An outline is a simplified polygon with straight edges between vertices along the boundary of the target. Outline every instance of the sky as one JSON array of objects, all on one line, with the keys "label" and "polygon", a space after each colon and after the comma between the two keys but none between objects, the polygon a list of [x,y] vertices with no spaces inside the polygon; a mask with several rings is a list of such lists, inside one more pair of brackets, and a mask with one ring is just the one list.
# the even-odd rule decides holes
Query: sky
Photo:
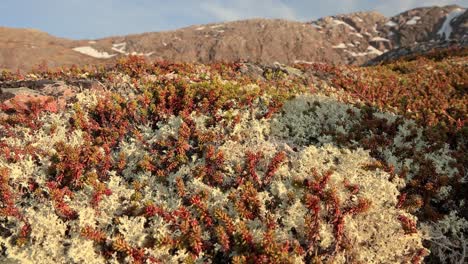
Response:
[{"label": "sky", "polygon": [[225,0],[109,0],[0,0],[0,26],[23,28],[33,28],[45,31],[55,36],[76,39],[91,39],[136,33],[171,30],[192,25],[253,18],[280,18],[301,21],[308,21],[331,15],[360,11],[375,10],[387,16],[391,16],[412,8],[424,6],[457,4],[463,7],[468,7],[468,0],[233,0],[229,1]]}]

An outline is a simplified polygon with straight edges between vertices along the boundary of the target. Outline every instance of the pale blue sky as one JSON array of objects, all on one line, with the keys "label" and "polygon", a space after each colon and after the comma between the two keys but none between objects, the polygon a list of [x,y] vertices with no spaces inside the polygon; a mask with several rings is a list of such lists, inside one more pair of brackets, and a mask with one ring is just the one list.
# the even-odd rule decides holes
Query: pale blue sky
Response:
[{"label": "pale blue sky", "polygon": [[306,21],[329,15],[358,11],[375,10],[385,15],[390,16],[411,8],[423,6],[457,4],[464,7],[468,7],[468,0],[320,0],[235,0],[231,1],[223,0],[168,0],[164,1],[154,0],[0,0],[0,26],[40,29],[56,36],[77,39],[88,39],[142,32],[169,30],[191,25],[258,17],[273,18],[281,18]]}]

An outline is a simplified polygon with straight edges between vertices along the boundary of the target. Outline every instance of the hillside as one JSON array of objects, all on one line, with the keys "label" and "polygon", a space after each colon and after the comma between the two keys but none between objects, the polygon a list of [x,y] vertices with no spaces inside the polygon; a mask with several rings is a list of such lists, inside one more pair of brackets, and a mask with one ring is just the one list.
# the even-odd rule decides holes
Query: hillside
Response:
[{"label": "hillside", "polygon": [[73,64],[86,64],[99,63],[99,60],[88,56],[84,56],[72,50],[72,46],[76,45],[74,41],[55,37],[41,31],[29,29],[19,29],[0,27],[0,69],[5,68],[14,71],[18,69],[25,70],[30,70],[46,61],[49,67],[70,66]]},{"label": "hillside", "polygon": [[324,62],[334,64],[349,64],[360,65],[388,51],[421,43],[455,40],[463,46],[468,43],[467,38],[468,17],[466,9],[456,6],[415,8],[389,18],[375,12],[363,12],[332,16],[319,19],[315,21],[301,22],[273,19],[254,19],[214,24],[192,26],[172,31],[146,33],[142,34],[112,37],[93,40],[69,40],[54,37],[42,32],[20,29],[0,28],[0,68],[12,70],[31,70],[45,61],[49,67],[94,64],[109,64],[122,57],[133,55],[145,56],[151,60],[165,60],[177,62],[197,62],[201,63],[247,61],[262,63],[280,62],[286,64],[301,62]]},{"label": "hillside", "polygon": [[5,73],[0,77],[0,196],[0,263],[194,263],[210,261],[214,263],[462,263],[467,261],[468,211],[466,200],[467,176],[467,56],[434,60],[422,58],[369,67],[337,66],[303,63],[293,65],[240,63],[210,64],[145,63],[141,57],[131,56],[110,67],[66,68],[25,75]]}]

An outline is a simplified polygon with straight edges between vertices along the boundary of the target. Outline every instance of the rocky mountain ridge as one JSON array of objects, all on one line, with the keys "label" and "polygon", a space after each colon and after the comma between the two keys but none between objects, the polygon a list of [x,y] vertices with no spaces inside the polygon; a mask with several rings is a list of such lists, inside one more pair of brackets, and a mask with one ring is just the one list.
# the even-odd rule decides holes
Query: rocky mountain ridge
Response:
[{"label": "rocky mountain ridge", "polygon": [[116,59],[130,55],[144,56],[151,60],[166,60],[180,62],[248,61],[262,63],[278,62],[287,64],[321,62],[360,65],[393,49],[424,43],[456,40],[465,46],[468,41],[468,10],[459,6],[452,5],[441,7],[428,7],[412,9],[392,17],[386,17],[376,12],[362,12],[326,17],[313,21],[299,22],[276,19],[253,19],[222,23],[192,26],[172,31],[154,32],[132,35],[111,37],[93,40],[73,40],[58,38],[36,30],[0,28],[0,68],[15,70],[30,70],[45,61],[49,67],[107,63],[113,63]]}]

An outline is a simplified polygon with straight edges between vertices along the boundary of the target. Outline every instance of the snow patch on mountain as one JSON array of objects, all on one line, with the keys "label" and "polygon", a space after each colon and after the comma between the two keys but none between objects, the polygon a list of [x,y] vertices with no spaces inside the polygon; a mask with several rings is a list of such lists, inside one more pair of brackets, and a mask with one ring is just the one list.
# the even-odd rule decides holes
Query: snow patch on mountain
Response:
[{"label": "snow patch on mountain", "polygon": [[458,8],[454,10],[447,14],[446,18],[443,24],[437,33],[439,35],[447,40],[449,39],[453,29],[452,28],[450,24],[451,22],[459,16],[463,14],[465,10],[463,9]]},{"label": "snow patch on mountain", "polygon": [[360,38],[363,38],[363,35],[359,33],[353,32],[349,33],[353,35],[354,35]]},{"label": "snow patch on mountain", "polygon": [[314,62],[302,60],[296,60],[295,59],[294,64],[300,64],[298,63],[307,64],[314,64]]},{"label": "snow patch on mountain", "polygon": [[[150,56],[156,52],[152,51],[154,52],[145,53],[139,52],[132,51],[134,52],[128,52],[126,51],[126,47],[127,43],[126,42],[123,42],[119,43],[113,43],[111,49],[121,54],[126,55],[146,56]],[[163,45],[165,46],[168,44],[164,42],[163,41]]]},{"label": "snow patch on mountain", "polygon": [[386,42],[390,42],[390,40],[385,38],[379,37],[374,37],[370,40],[373,41],[377,41]]},{"label": "snow patch on mountain", "polygon": [[343,43],[338,44],[331,47],[337,49],[342,49],[346,48],[346,45]]},{"label": "snow patch on mountain", "polygon": [[83,47],[79,47],[73,48],[74,51],[90,56],[96,58],[106,59],[111,58],[117,55],[118,54],[110,54],[106,52],[102,52],[97,50],[92,47],[88,46],[81,46]]},{"label": "snow patch on mountain", "polygon": [[418,23],[416,22],[422,18],[418,16],[417,16],[412,17],[409,21],[406,22],[407,25],[414,25]]},{"label": "snow patch on mountain", "polygon": [[336,19],[332,19],[334,20],[332,21],[334,25],[343,25],[354,31],[356,31],[356,29],[347,23],[341,20]]},{"label": "snow patch on mountain", "polygon": [[345,52],[349,53],[351,56],[356,57],[368,56],[373,55],[378,55],[376,56],[383,54],[383,52],[379,50],[372,46],[368,46],[368,49],[367,47],[366,52],[356,52],[345,50]]},{"label": "snow patch on mountain", "polygon": [[118,43],[112,44],[112,48],[111,49],[122,54],[126,54],[125,50],[126,48],[126,42],[121,42],[123,43]]},{"label": "snow patch on mountain", "polygon": [[372,46],[368,46],[367,51],[368,51],[368,55],[369,54],[381,55],[383,52],[379,50]]},{"label": "snow patch on mountain", "polygon": [[318,29],[322,29],[323,28],[315,23],[310,23],[311,26]]},{"label": "snow patch on mountain", "polygon": [[390,22],[389,20],[386,24],[385,22],[385,26],[392,27],[396,27],[398,24],[390,20]]},{"label": "snow patch on mountain", "polygon": [[219,24],[215,25],[209,27],[212,29],[219,28],[225,26],[222,24]]}]

